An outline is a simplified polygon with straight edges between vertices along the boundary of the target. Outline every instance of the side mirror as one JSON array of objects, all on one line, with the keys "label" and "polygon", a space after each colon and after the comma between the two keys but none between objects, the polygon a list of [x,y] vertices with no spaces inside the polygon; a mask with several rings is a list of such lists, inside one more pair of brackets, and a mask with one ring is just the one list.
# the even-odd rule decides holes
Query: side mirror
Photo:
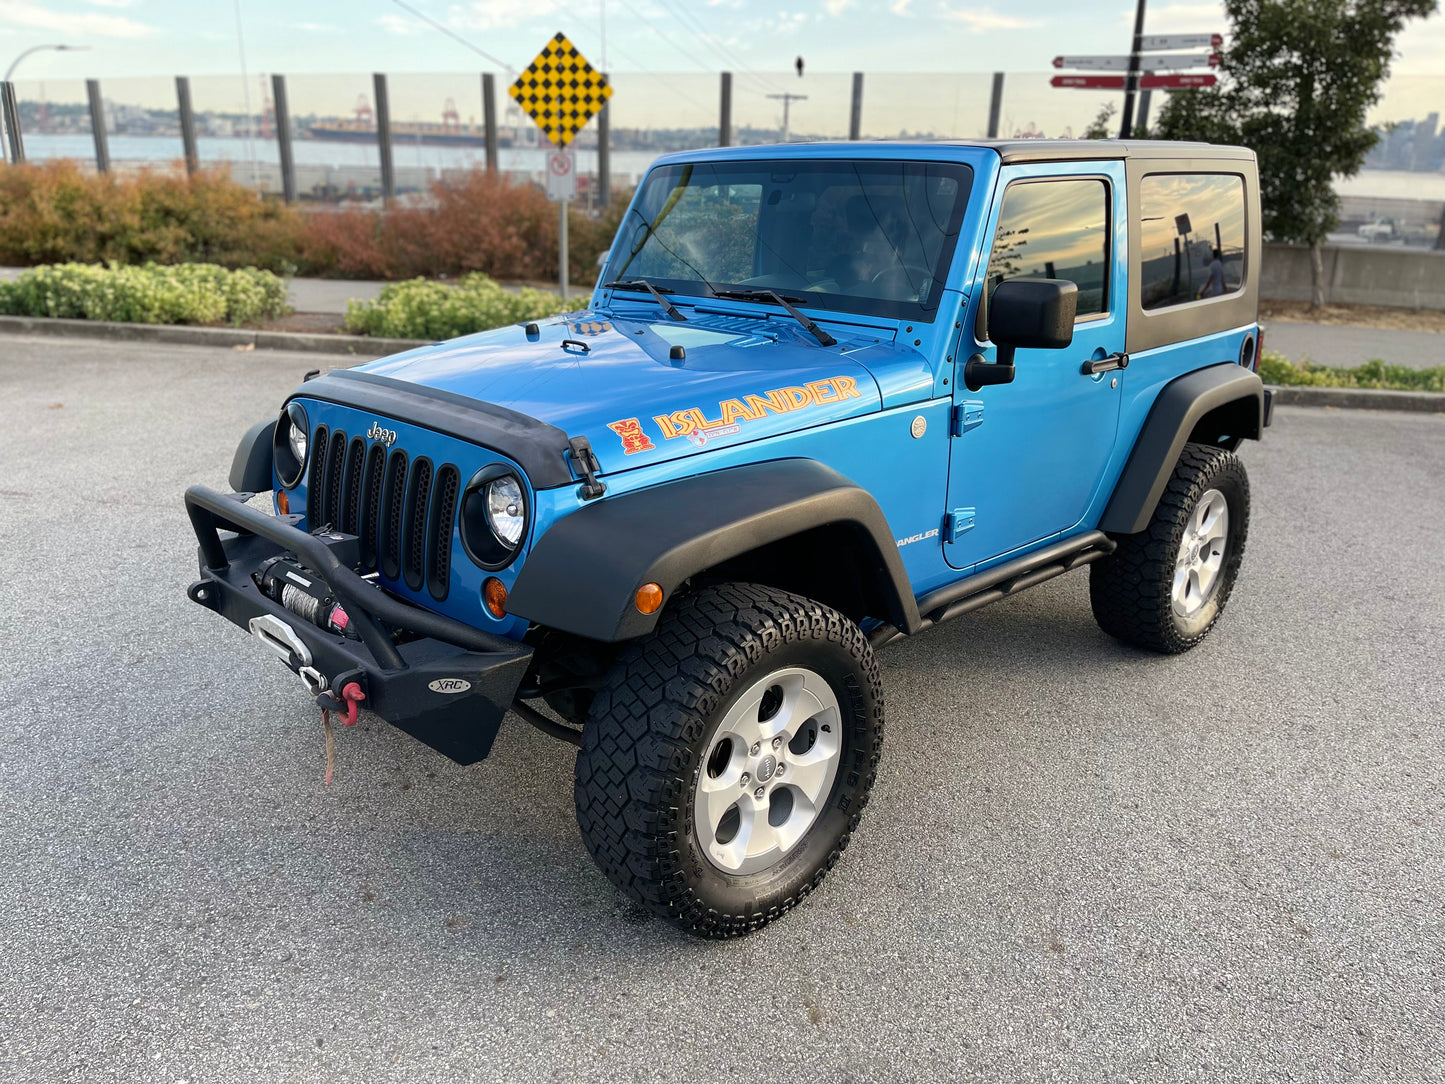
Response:
[{"label": "side mirror", "polygon": [[1058,349],[1071,345],[1077,306],[1077,285],[1067,280],[1014,278],[1000,283],[987,300],[987,334],[997,348],[997,359],[992,365],[976,354],[965,364],[964,383],[970,391],[987,385],[1009,383],[1014,379],[1014,353],[1017,348]]}]

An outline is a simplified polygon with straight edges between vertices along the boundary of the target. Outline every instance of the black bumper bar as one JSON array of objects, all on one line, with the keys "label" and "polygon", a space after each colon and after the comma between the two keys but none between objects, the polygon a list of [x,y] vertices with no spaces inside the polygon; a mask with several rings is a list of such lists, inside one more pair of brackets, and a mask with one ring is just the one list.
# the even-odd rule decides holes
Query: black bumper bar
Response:
[{"label": "black bumper bar", "polygon": [[[296,517],[277,517],[250,507],[237,498],[203,486],[192,486],[185,494],[187,511],[198,540],[201,578],[188,591],[189,598],[258,636],[312,687],[322,683],[335,696],[352,680],[367,694],[364,706],[458,762],[472,763],[486,756],[529,664],[532,648],[420,608],[390,596],[345,565],[325,542],[295,527]],[[261,592],[252,576],[271,558],[292,554],[304,567],[323,579],[347,614],[360,642],[307,622]],[[396,643],[387,627],[414,635]],[[258,626],[282,632],[282,637],[258,633]]]}]

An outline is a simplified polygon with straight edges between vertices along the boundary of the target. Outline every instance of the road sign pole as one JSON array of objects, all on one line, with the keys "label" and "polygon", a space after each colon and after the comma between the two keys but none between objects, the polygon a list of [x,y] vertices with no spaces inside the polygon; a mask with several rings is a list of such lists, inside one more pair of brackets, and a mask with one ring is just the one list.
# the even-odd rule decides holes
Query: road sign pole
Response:
[{"label": "road sign pole", "polygon": [[564,199],[557,202],[560,210],[559,225],[559,277],[560,293],[563,300],[567,300],[569,295],[569,256],[568,215],[569,201]]},{"label": "road sign pole", "polygon": [[1136,94],[1138,87],[1138,83],[1145,17],[1146,0],[1137,0],[1136,14],[1121,122],[1120,139],[1131,138]]}]

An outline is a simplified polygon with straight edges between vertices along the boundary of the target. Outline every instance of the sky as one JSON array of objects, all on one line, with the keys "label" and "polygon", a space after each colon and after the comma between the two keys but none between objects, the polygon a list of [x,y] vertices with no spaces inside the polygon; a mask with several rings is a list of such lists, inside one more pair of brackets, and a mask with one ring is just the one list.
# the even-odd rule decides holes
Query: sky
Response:
[{"label": "sky", "polygon": [[[241,37],[249,73],[282,72],[293,78],[319,73],[507,71],[524,67],[553,33],[563,30],[598,67],[605,63],[640,122],[658,123],[653,115],[715,122],[716,71],[737,71],[743,123],[751,107],[761,120],[776,121],[777,105],[763,106],[769,92],[809,93],[814,104],[795,105],[804,129],[819,101],[847,101],[847,72],[914,74],[871,81],[869,103],[881,109],[889,98],[902,126],[909,103],[951,96],[970,110],[986,84],[985,72],[1039,72],[1039,78],[1011,83],[1012,124],[1076,91],[1048,89],[1049,60],[1058,53],[1118,53],[1127,49],[1134,11],[1128,0],[658,0],[238,0]],[[31,45],[60,42],[87,47],[84,53],[38,53],[25,60],[15,79],[59,83],[88,77],[233,75],[242,69],[235,0],[0,0],[0,66]],[[1409,26],[1399,39],[1391,89],[1393,114],[1445,108],[1445,15]],[[1224,32],[1227,28],[1216,0],[1154,1],[1146,22],[1146,32]],[[313,80],[309,92],[318,107],[353,101],[369,80]],[[614,100],[614,125],[626,124],[622,100]],[[806,59],[803,80],[792,73],[794,57]],[[928,80],[922,73],[948,73],[951,81]],[[883,131],[893,131],[893,117],[876,119]],[[428,98],[414,109],[440,113]],[[442,30],[406,10],[407,5],[442,26]],[[303,111],[293,89],[292,110]]]}]

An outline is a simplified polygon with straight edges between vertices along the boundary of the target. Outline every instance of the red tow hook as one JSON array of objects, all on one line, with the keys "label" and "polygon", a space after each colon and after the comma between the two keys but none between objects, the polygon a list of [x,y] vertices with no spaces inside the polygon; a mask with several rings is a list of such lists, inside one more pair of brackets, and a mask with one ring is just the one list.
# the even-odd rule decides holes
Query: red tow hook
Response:
[{"label": "red tow hook", "polygon": [[323,785],[330,787],[335,759],[334,735],[331,725],[330,715],[334,710],[338,714],[345,710],[345,717],[339,719],[342,725],[349,727],[355,725],[357,720],[358,704],[367,698],[357,682],[349,682],[342,689],[340,699],[328,691],[317,695],[316,702],[321,709],[325,737],[326,769]]}]

